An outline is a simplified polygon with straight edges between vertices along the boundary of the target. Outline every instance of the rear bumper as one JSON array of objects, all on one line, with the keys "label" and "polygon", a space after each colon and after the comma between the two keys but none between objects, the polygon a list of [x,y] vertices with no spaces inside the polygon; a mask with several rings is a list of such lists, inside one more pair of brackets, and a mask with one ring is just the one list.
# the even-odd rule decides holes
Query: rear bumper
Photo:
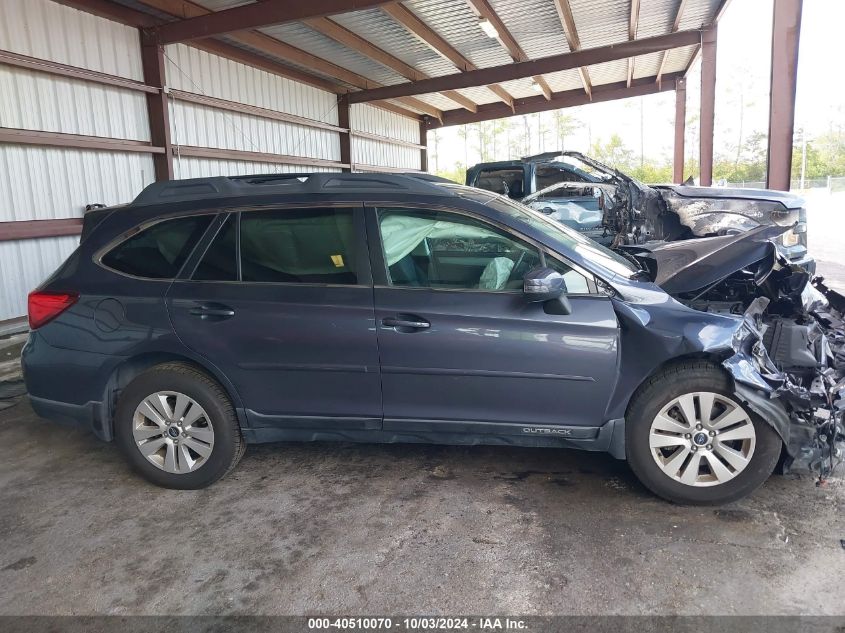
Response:
[{"label": "rear bumper", "polygon": [[22,350],[21,363],[24,378],[33,410],[40,416],[64,425],[72,425],[91,432],[101,439],[110,441],[114,438],[110,422],[104,419],[102,402],[106,387],[102,378],[109,357],[90,352],[60,348],[49,345],[39,332],[30,332],[30,338]]},{"label": "rear bumper", "polygon": [[92,401],[81,405],[51,400],[30,395],[29,399],[32,407],[36,414],[53,422],[64,425],[76,427],[92,433],[102,440],[109,441],[113,439],[110,425],[102,423],[102,403]]}]

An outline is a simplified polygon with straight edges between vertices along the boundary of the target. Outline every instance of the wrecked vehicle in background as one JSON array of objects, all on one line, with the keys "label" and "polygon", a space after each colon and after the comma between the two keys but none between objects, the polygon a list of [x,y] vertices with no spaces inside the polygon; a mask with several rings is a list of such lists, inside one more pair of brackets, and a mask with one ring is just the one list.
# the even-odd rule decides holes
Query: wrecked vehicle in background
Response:
[{"label": "wrecked vehicle in background", "polygon": [[845,449],[845,297],[826,286],[822,277],[813,278],[805,268],[789,262],[773,245],[787,228],[763,226],[742,234],[641,246],[626,246],[616,249],[640,265],[640,274],[660,286],[671,296],[688,307],[707,313],[739,315],[743,317],[731,343],[732,353],[722,363],[734,378],[736,395],[776,430],[786,447],[785,469],[796,467],[813,471],[823,481],[843,460]]},{"label": "wrecked vehicle in background", "polygon": [[481,163],[467,170],[466,184],[506,195],[608,246],[642,244],[652,241],[674,241],[742,233],[760,226],[779,226],[785,229],[777,239],[778,251],[790,261],[814,273],[815,261],[808,256],[806,212],[801,198],[780,191],[666,185],[650,186],[578,152],[548,152],[518,160]]}]

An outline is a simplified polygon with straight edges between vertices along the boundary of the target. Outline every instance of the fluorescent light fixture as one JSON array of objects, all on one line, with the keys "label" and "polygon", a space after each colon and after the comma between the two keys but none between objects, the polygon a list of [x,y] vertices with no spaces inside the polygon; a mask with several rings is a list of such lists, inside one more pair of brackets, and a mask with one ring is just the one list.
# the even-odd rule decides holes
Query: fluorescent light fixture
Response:
[{"label": "fluorescent light fixture", "polygon": [[484,18],[479,19],[479,25],[486,35],[491,38],[498,38],[499,36],[498,32],[493,24],[488,20]]}]

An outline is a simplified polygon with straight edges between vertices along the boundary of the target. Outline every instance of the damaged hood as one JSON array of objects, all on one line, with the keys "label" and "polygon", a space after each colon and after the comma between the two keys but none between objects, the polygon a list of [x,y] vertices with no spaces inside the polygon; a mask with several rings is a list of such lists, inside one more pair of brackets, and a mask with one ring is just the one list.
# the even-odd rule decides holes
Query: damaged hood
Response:
[{"label": "damaged hood", "polygon": [[661,185],[653,188],[660,194],[668,209],[676,214],[681,224],[690,229],[695,236],[723,235],[727,233],[746,231],[762,225],[792,226],[801,219],[804,200],[789,193],[769,190]]},{"label": "damaged hood", "polygon": [[753,269],[758,280],[762,282],[771,270],[776,257],[776,248],[772,240],[790,228],[780,226],[760,226],[745,233],[716,237],[622,247],[625,252],[634,256],[653,281],[671,296],[700,290],[720,281],[740,270]]},{"label": "damaged hood", "polygon": [[802,207],[804,203],[803,199],[790,193],[774,190],[739,188],[702,187],[681,185],[659,185],[653,187],[660,191],[671,191],[677,196],[689,199],[728,199],[762,201],[775,202],[781,204],[787,209],[797,209]]}]

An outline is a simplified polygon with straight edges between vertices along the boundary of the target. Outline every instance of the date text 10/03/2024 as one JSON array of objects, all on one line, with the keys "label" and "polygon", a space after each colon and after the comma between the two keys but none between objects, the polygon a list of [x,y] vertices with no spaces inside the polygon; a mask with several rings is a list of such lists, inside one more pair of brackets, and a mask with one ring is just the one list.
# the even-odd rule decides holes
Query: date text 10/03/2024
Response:
[{"label": "date text 10/03/2024", "polygon": [[309,618],[307,625],[309,630],[327,630],[331,629],[350,630],[388,630],[393,629],[414,631],[427,630],[477,630],[481,631],[514,630],[526,630],[526,623],[522,620],[516,618],[498,617],[480,617],[476,618],[458,617],[415,617],[396,619],[384,617],[341,617],[335,618],[323,617],[321,618]]}]

